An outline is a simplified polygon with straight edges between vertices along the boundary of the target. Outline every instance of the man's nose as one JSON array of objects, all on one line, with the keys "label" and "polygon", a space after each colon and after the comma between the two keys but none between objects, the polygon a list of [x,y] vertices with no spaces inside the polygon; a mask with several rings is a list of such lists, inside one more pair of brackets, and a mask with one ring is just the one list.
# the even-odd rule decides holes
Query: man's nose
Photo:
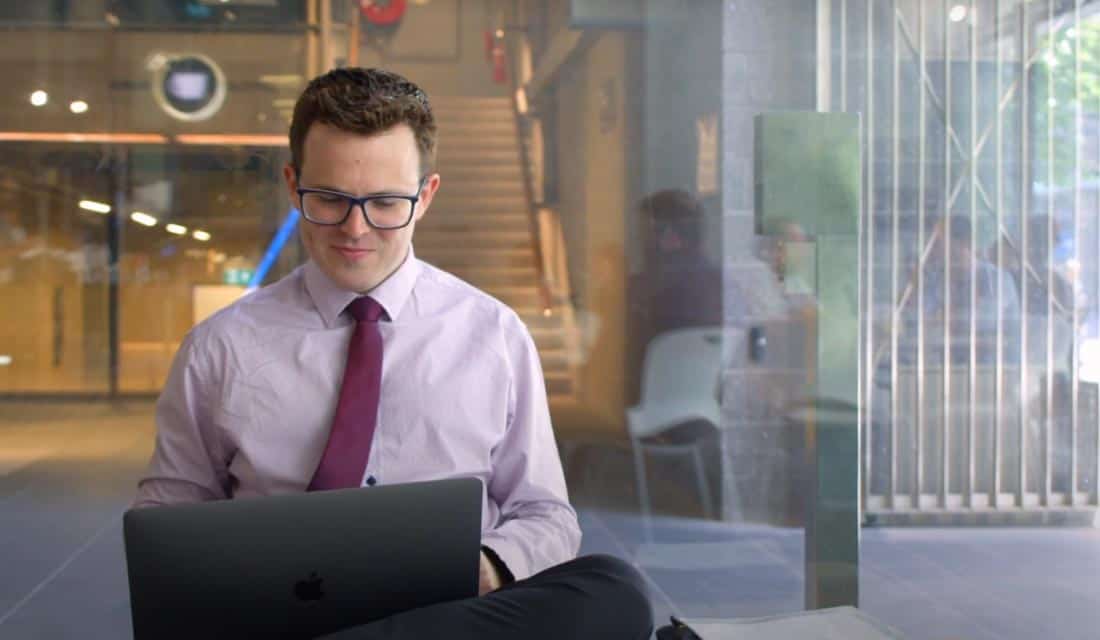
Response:
[{"label": "man's nose", "polygon": [[373,230],[367,222],[364,207],[359,204],[355,204],[347,218],[341,226],[341,230],[348,236],[357,238]]}]

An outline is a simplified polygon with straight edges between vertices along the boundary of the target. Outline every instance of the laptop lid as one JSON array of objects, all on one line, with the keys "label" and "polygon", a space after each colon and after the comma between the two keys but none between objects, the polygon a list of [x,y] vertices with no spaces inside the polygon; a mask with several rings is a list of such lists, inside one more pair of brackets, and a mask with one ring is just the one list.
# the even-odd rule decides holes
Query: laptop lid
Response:
[{"label": "laptop lid", "polygon": [[308,638],[382,618],[413,608],[477,595],[480,548],[482,483],[476,478],[457,479],[139,509],[124,514],[124,532],[135,640],[210,637]]}]

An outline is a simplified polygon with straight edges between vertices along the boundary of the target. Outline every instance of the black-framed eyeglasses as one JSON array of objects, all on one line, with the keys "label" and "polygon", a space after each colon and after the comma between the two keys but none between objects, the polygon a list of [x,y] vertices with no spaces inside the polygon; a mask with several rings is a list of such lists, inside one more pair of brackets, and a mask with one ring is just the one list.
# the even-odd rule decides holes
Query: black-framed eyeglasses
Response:
[{"label": "black-framed eyeglasses", "polygon": [[392,193],[375,194],[361,197],[333,190],[310,188],[298,188],[302,215],[308,221],[315,224],[327,226],[336,226],[344,224],[354,209],[358,207],[362,210],[368,225],[376,229],[390,230],[402,228],[411,223],[419,198],[428,176],[424,176],[419,182],[416,194],[412,195]]}]

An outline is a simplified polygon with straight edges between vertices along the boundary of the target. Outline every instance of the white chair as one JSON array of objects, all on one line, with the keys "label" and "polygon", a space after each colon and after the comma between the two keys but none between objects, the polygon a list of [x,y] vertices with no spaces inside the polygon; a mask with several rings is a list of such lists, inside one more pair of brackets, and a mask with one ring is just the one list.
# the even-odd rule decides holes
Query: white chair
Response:
[{"label": "white chair", "polygon": [[702,447],[705,441],[698,439],[684,443],[654,443],[652,439],[674,427],[695,421],[704,421],[718,430],[721,417],[719,393],[723,341],[721,327],[701,327],[672,330],[658,335],[647,345],[643,366],[640,404],[626,410],[627,425],[634,455],[637,489],[648,538],[651,507],[647,483],[645,461],[646,453],[691,455],[693,461],[698,489],[705,514],[710,518],[714,512],[710,489],[703,467]]}]

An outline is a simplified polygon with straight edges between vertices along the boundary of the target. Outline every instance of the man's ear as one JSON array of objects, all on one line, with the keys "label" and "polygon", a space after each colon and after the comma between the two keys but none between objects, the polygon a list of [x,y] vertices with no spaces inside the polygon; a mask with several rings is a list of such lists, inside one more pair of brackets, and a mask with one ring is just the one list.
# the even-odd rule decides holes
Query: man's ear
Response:
[{"label": "man's ear", "polygon": [[290,201],[297,207],[297,199],[298,177],[296,169],[288,162],[284,167],[283,174],[286,184]]},{"label": "man's ear", "polygon": [[433,173],[425,180],[423,188],[420,193],[420,199],[418,203],[415,219],[418,220],[426,213],[441,183],[441,176],[437,173]]}]

